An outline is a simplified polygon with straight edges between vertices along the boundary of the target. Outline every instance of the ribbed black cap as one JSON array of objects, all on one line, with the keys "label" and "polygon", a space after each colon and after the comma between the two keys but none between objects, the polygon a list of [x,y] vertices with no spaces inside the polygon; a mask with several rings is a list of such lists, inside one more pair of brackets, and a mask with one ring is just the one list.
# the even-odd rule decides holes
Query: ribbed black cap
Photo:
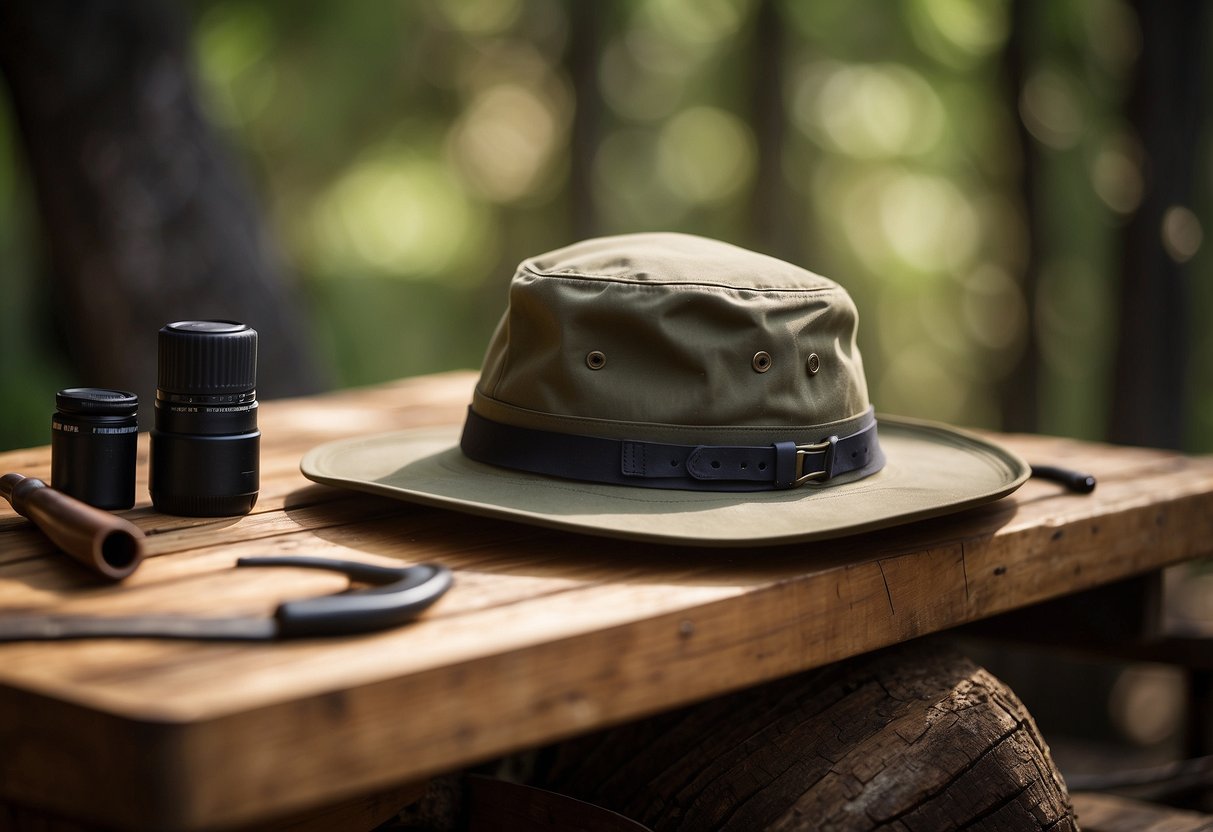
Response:
[{"label": "ribbed black cap", "polygon": [[81,414],[116,415],[134,415],[138,407],[138,398],[135,393],[105,388],[67,388],[56,393],[56,408],[62,412]]},{"label": "ribbed black cap", "polygon": [[166,393],[203,395],[252,391],[256,385],[257,333],[245,324],[228,321],[183,321],[168,324],[159,331],[158,348],[158,388]]}]

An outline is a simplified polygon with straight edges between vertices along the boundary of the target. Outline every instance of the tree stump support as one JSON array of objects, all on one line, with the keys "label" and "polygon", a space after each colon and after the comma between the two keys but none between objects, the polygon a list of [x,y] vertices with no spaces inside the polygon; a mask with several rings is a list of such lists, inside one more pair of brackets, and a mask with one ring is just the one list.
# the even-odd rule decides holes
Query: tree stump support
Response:
[{"label": "tree stump support", "polygon": [[958,830],[1077,830],[1066,788],[1030,715],[1012,692],[989,673],[948,648],[918,643],[863,657],[560,744],[540,752],[533,784],[610,809],[660,832],[700,830],[893,830],[897,832]]}]

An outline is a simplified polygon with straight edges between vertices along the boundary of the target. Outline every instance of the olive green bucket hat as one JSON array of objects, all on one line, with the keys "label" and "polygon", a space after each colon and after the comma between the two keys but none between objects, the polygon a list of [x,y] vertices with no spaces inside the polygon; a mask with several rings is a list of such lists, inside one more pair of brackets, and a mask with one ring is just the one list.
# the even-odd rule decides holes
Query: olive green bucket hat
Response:
[{"label": "olive green bucket hat", "polygon": [[800,542],[862,532],[956,511],[1008,495],[1029,476],[1029,466],[1007,449],[954,428],[874,414],[856,341],[857,310],[840,285],[791,264],[720,242],[681,234],[651,233],[590,240],[526,260],[512,278],[507,311],[492,338],[464,425],[410,430],[334,442],[309,451],[300,467],[311,480],[457,510],[598,535],[679,544],[730,546]]}]

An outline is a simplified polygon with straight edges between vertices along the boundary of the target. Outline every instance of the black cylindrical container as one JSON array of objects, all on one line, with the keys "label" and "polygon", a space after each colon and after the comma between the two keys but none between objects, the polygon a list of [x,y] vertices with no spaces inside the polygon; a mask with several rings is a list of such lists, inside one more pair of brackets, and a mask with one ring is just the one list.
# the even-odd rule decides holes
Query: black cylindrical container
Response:
[{"label": "black cylindrical container", "polygon": [[69,388],[56,394],[56,411],[52,419],[52,487],[95,507],[110,510],[131,508],[134,504],[138,425],[137,421],[138,399],[135,393],[102,388]]},{"label": "black cylindrical container", "polygon": [[229,321],[185,321],[168,324],[159,331],[155,426],[151,432],[150,489],[154,506],[163,513],[191,516],[235,516],[251,511],[259,492],[259,431],[257,427],[256,374],[257,332],[246,325]]}]

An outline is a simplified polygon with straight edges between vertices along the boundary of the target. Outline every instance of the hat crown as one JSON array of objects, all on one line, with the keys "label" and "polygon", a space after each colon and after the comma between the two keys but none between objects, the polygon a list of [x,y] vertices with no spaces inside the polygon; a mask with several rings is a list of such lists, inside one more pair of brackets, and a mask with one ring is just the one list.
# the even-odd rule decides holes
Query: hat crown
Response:
[{"label": "hat crown", "polygon": [[740,433],[758,440],[768,431],[786,438],[790,429],[813,428],[859,419],[870,407],[857,341],[857,309],[844,289],[832,281],[791,264],[727,244],[688,235],[661,233],[628,235],[590,240],[523,261],[511,281],[508,308],[489,345],[473,407],[484,416],[519,426],[605,436],[635,435],[638,424],[655,440],[694,432],[697,441],[732,441]]}]

